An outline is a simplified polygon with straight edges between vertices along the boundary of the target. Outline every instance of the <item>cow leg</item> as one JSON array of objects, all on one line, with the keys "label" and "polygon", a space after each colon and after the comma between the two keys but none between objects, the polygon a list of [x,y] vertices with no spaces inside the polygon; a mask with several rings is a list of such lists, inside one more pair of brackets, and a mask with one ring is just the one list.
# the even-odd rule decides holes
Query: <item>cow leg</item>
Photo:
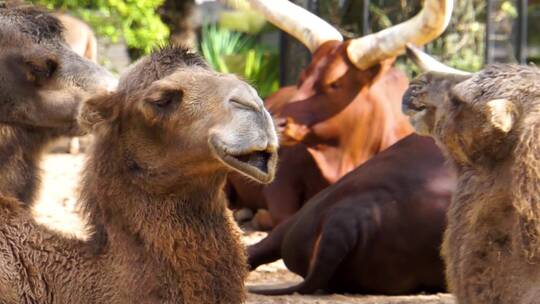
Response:
[{"label": "cow leg", "polygon": [[281,258],[281,248],[284,237],[296,220],[296,215],[288,219],[277,226],[268,234],[268,236],[259,242],[247,247],[249,269],[252,270],[263,264],[271,263]]},{"label": "cow leg", "polygon": [[[278,295],[291,294],[297,292],[303,294],[311,294],[317,291],[328,287],[328,282],[332,279],[335,272],[347,255],[358,245],[365,247],[375,230],[372,208],[368,205],[360,210],[349,207],[332,209],[323,225],[322,230],[315,243],[308,273],[303,282],[297,285],[285,288],[275,289],[258,289],[252,288],[248,290],[254,293],[266,295]],[[351,216],[352,213],[358,216]]]}]

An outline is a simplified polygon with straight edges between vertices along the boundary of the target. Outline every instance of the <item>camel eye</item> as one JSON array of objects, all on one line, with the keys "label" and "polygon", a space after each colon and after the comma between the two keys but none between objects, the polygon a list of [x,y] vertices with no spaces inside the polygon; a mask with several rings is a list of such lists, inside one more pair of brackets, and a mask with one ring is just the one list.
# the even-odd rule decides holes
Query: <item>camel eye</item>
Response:
[{"label": "camel eye", "polygon": [[230,102],[238,108],[246,110],[253,110],[253,108],[247,105],[246,104],[234,99],[231,99]]},{"label": "camel eye", "polygon": [[152,102],[152,105],[162,110],[170,108],[176,105],[180,104],[181,101],[183,96],[183,92],[178,90],[173,90],[175,91],[168,91],[163,93],[160,98]]},{"label": "camel eye", "polygon": [[38,85],[41,85],[48,80],[54,75],[58,68],[58,63],[51,59],[47,59],[42,63],[31,62],[31,61],[27,62],[28,68],[28,73],[27,77],[29,81],[33,82]]},{"label": "camel eye", "polygon": [[456,97],[452,97],[451,96],[450,101],[452,108],[456,109],[459,108],[462,104],[463,106],[463,101],[460,99]]}]

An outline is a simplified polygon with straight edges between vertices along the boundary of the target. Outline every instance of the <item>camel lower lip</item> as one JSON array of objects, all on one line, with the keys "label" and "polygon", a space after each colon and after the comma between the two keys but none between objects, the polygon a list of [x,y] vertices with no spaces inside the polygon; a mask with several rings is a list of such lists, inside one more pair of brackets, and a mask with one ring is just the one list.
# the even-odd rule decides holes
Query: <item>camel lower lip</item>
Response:
[{"label": "camel lower lip", "polygon": [[225,163],[236,170],[260,182],[264,183],[268,183],[272,178],[272,176],[269,172],[269,163],[272,155],[267,152],[258,151],[256,152],[237,155],[227,154],[226,153],[222,159]]},{"label": "camel lower lip", "polygon": [[274,176],[273,175],[275,159],[275,152],[263,151],[254,151],[243,153],[228,153],[218,145],[212,145],[218,157],[227,165],[233,169],[261,183],[267,183],[271,182]]}]

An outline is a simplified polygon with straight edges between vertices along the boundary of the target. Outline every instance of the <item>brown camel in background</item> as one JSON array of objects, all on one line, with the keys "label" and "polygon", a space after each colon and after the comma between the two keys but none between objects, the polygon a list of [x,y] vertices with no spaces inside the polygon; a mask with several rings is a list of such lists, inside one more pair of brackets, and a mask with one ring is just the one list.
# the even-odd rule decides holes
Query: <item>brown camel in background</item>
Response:
[{"label": "brown camel in background", "polygon": [[65,41],[72,49],[77,54],[94,62],[97,62],[98,55],[97,46],[97,39],[92,29],[84,22],[67,14],[57,13],[52,14],[61,22],[64,28],[63,35]]},{"label": "brown camel in background", "polygon": [[34,199],[39,187],[39,162],[46,147],[53,141],[61,136],[82,134],[75,120],[80,102],[90,94],[111,89],[116,85],[116,79],[108,72],[94,63],[75,54],[65,43],[62,38],[62,26],[58,20],[45,12],[29,6],[8,3],[0,7],[0,80],[0,145],[0,193],[6,196],[11,196],[25,204],[30,204]]}]

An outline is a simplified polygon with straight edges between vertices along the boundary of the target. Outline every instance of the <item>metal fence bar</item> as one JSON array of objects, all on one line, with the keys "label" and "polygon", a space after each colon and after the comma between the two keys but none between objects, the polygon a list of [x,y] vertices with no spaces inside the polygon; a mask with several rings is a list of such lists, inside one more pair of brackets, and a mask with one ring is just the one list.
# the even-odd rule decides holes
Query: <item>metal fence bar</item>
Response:
[{"label": "metal fence bar", "polygon": [[517,20],[517,35],[516,58],[520,64],[525,64],[527,60],[527,22],[528,4],[528,0],[517,0],[518,19]]},{"label": "metal fence bar", "polygon": [[311,12],[317,15],[319,15],[320,8],[318,0],[309,0],[308,2],[307,9]]},{"label": "metal fence bar", "polygon": [[362,35],[364,36],[370,34],[371,31],[369,21],[369,10],[370,0],[363,0],[362,20]]},{"label": "metal fence bar", "polygon": [[493,15],[492,0],[486,0],[486,12],[485,33],[485,43],[484,62],[485,64],[489,64],[493,62],[493,46],[491,42],[491,28],[492,30],[491,21],[491,16]]},{"label": "metal fence bar", "polygon": [[[291,85],[297,82],[299,76],[301,71],[311,61],[311,55],[305,46],[304,46],[294,38],[281,30],[279,42],[280,61],[279,78],[280,86]],[[292,0],[290,1],[304,8],[309,9],[313,7],[317,8],[318,4],[313,2],[315,0]]]}]

